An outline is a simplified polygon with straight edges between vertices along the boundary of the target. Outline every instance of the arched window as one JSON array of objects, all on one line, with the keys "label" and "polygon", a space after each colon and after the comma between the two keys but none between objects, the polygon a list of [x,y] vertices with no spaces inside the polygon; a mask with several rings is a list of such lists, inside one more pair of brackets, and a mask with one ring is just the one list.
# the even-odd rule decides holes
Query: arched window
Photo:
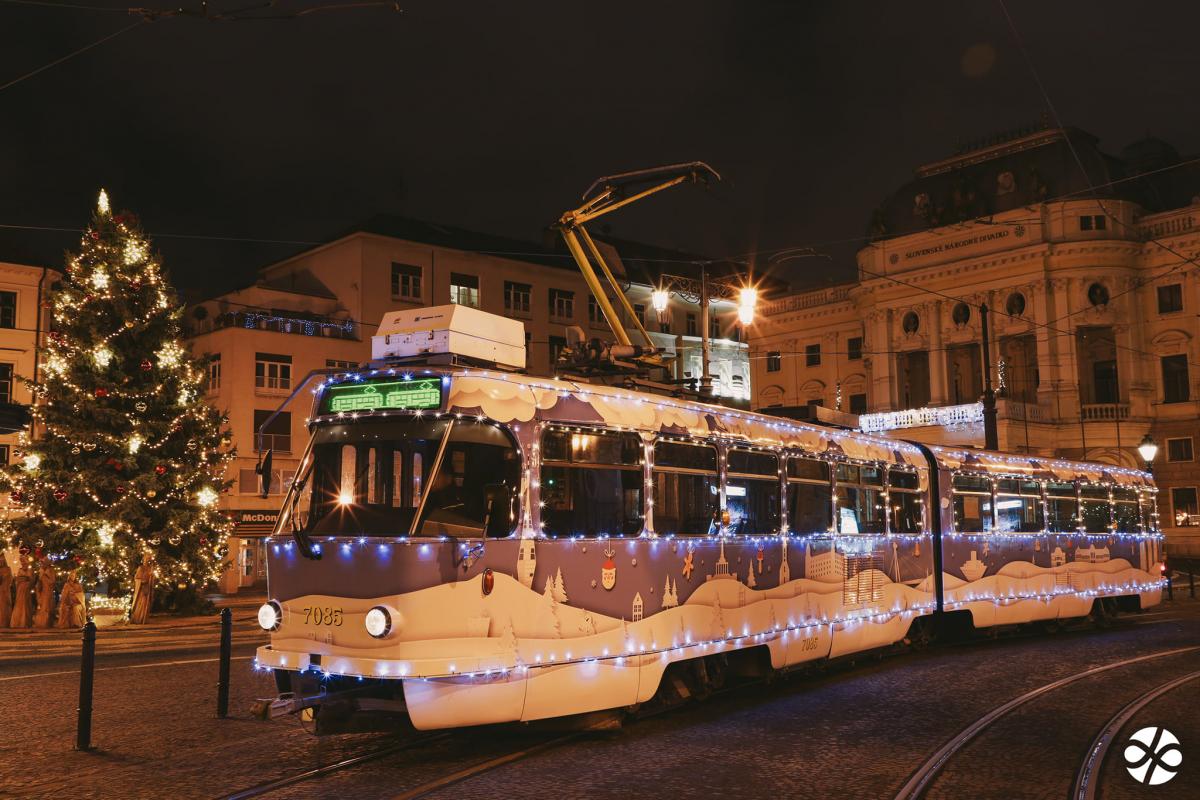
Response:
[{"label": "arched window", "polygon": [[915,334],[919,330],[920,324],[920,319],[916,312],[910,311],[902,317],[902,329],[907,334]]}]

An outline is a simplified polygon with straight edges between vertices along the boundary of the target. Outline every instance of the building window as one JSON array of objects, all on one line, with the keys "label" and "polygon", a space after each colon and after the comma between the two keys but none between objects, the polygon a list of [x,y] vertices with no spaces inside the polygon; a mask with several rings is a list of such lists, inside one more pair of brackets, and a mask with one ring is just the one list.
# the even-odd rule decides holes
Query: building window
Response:
[{"label": "building window", "polygon": [[419,302],[422,298],[422,269],[417,266],[393,262],[391,276],[391,290],[393,298],[412,300]]},{"label": "building window", "polygon": [[1158,312],[1162,314],[1183,311],[1183,293],[1181,284],[1170,284],[1172,285],[1161,286],[1157,288]]},{"label": "building window", "polygon": [[685,320],[685,335],[693,337],[698,336],[698,327],[696,314],[687,312]]},{"label": "building window", "polygon": [[632,304],[634,318],[641,324],[645,326],[650,324],[646,314],[646,306],[643,304]]},{"label": "building window", "polygon": [[1111,298],[1108,290],[1102,283],[1093,283],[1088,287],[1087,296],[1091,305],[1098,307],[1106,306]]},{"label": "building window", "polygon": [[475,308],[479,308],[479,280],[477,276],[455,273],[451,273],[450,302]]},{"label": "building window", "polygon": [[13,385],[14,365],[11,363],[0,363],[0,402],[5,403],[13,403],[12,393]]},{"label": "building window", "polygon": [[7,465],[9,462],[9,445],[0,445],[0,465]]},{"label": "building window", "polygon": [[602,327],[607,324],[600,306],[595,297],[589,294],[588,299],[588,320],[590,325]]},{"label": "building window", "polygon": [[902,321],[902,330],[907,334],[911,335],[916,334],[920,326],[920,319],[916,312],[911,311],[904,314]]},{"label": "building window", "polygon": [[821,362],[821,353],[820,344],[810,344],[805,347],[806,366],[811,367],[820,366]]},{"label": "building window", "polygon": [[553,335],[549,337],[549,365],[552,371],[555,368],[561,352],[566,346],[566,338]]},{"label": "building window", "polygon": [[282,390],[291,390],[291,356],[258,352],[256,356],[255,369],[255,388]]},{"label": "building window", "polygon": [[1026,300],[1023,294],[1019,292],[1013,292],[1008,297],[1006,301],[1006,310],[1009,316],[1018,317],[1024,313],[1026,306]]},{"label": "building window", "polygon": [[326,368],[345,371],[353,371],[357,366],[356,362],[352,361],[344,360],[326,359]]},{"label": "building window", "polygon": [[847,356],[848,360],[861,360],[863,356],[863,337],[852,337],[847,340]]},{"label": "building window", "polygon": [[779,372],[781,369],[781,353],[778,351],[771,351],[767,353],[766,362],[766,372]]},{"label": "building window", "polygon": [[1197,491],[1196,487],[1176,487],[1171,489],[1171,494],[1173,521],[1177,527],[1188,527],[1200,525],[1200,507],[1198,507]]},{"label": "building window", "polygon": [[549,301],[551,317],[559,319],[569,320],[573,318],[574,314],[574,292],[565,290],[551,288],[549,291]]},{"label": "building window", "polygon": [[709,339],[717,339],[721,338],[720,319],[714,314],[710,314],[709,325]]},{"label": "building window", "polygon": [[280,412],[263,432],[261,447],[259,443],[259,430],[275,411],[271,410],[255,410],[253,435],[255,452],[263,452],[270,450],[287,453],[291,451],[291,421],[290,412]]},{"label": "building window", "polygon": [[1174,355],[1161,358],[1164,403],[1177,403],[1189,401],[1190,397],[1187,357],[1186,355]]},{"label": "building window", "polygon": [[220,354],[215,354],[210,357],[207,367],[206,386],[206,391],[213,392],[219,390],[221,381],[221,358]]},{"label": "building window", "polygon": [[1107,226],[1107,221],[1105,215],[1083,215],[1079,217],[1079,226],[1081,231],[1100,230],[1106,230]]},{"label": "building window", "polygon": [[11,329],[16,327],[16,307],[17,293],[9,291],[2,291],[0,294],[0,328],[7,328]]},{"label": "building window", "polygon": [[1179,438],[1167,438],[1167,462],[1190,462],[1194,460],[1193,451],[1193,442],[1192,437],[1183,437]]},{"label": "building window", "polygon": [[864,392],[858,394],[851,394],[849,398],[849,411],[853,414],[867,414],[867,396]]},{"label": "building window", "polygon": [[514,313],[529,314],[531,310],[531,301],[532,287],[528,284],[505,281],[504,286],[504,307],[507,312]]},{"label": "building window", "polygon": [[961,327],[965,326],[969,322],[971,315],[971,309],[967,304],[959,302],[952,308],[952,319],[956,326]]},{"label": "building window", "polygon": [[[238,493],[248,495],[257,495],[261,494],[260,483],[260,475],[254,468],[239,470]],[[279,495],[286,494],[294,478],[294,471],[272,470],[272,478],[269,490],[269,495]]]}]

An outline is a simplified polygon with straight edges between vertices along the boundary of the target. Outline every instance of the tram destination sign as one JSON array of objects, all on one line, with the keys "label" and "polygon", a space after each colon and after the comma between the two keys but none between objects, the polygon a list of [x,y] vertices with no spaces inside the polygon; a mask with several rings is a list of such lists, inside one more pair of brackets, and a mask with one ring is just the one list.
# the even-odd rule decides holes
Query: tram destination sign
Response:
[{"label": "tram destination sign", "polygon": [[328,387],[322,399],[322,413],[331,413],[355,411],[388,410],[413,410],[440,409],[442,402],[442,381],[440,377],[393,381],[356,383]]}]

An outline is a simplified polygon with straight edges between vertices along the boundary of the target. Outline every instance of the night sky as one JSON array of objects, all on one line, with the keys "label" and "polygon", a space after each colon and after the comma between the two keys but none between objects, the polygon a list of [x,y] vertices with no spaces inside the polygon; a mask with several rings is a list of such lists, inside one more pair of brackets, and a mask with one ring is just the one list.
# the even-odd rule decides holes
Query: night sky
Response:
[{"label": "night sky", "polygon": [[[80,228],[86,221],[98,186],[144,219],[177,283],[191,294],[211,294],[252,281],[254,269],[302,249],[296,244],[235,242],[197,236],[319,242],[377,213],[401,214],[533,241],[601,174],[699,158],[713,165],[727,180],[710,190],[679,188],[610,219],[614,235],[723,258],[754,252],[761,267],[779,247],[812,246],[833,258],[785,263],[782,276],[801,284],[847,279],[872,210],[925,162],[951,155],[963,141],[1034,123],[1047,110],[997,3],[707,2],[483,2],[412,0],[399,7],[321,11],[287,19],[219,21],[176,15],[140,25],[84,53],[0,91],[0,259],[56,265],[77,236],[18,227]],[[1144,7],[1119,2],[1008,2],[1010,11],[1063,122],[1092,131],[1111,154],[1149,132],[1190,155],[1200,150],[1195,42],[1200,10],[1194,3]],[[137,21],[126,13],[50,6],[53,0],[0,0],[0,86]],[[264,13],[283,15],[317,7],[325,0],[285,0]],[[255,1],[217,2],[210,7],[220,13]]]}]

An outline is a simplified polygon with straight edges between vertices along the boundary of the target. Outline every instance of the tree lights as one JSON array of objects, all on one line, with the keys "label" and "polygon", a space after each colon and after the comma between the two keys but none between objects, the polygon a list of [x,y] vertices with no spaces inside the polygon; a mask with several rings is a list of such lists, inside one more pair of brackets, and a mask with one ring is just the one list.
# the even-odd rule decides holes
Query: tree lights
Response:
[{"label": "tree lights", "polygon": [[11,514],[2,522],[3,538],[40,550],[50,558],[75,560],[92,580],[105,576],[125,584],[146,551],[153,553],[158,574],[173,587],[197,588],[220,573],[230,522],[215,508],[225,469],[231,457],[221,415],[197,401],[205,372],[186,353],[180,338],[180,308],[150,244],[131,215],[112,213],[106,193],[101,192],[96,211],[76,253],[68,254],[63,280],[51,288],[52,329],[40,351],[45,366],[39,383],[30,383],[34,396],[31,431],[21,439],[22,460],[0,471],[0,480],[11,495]]}]

